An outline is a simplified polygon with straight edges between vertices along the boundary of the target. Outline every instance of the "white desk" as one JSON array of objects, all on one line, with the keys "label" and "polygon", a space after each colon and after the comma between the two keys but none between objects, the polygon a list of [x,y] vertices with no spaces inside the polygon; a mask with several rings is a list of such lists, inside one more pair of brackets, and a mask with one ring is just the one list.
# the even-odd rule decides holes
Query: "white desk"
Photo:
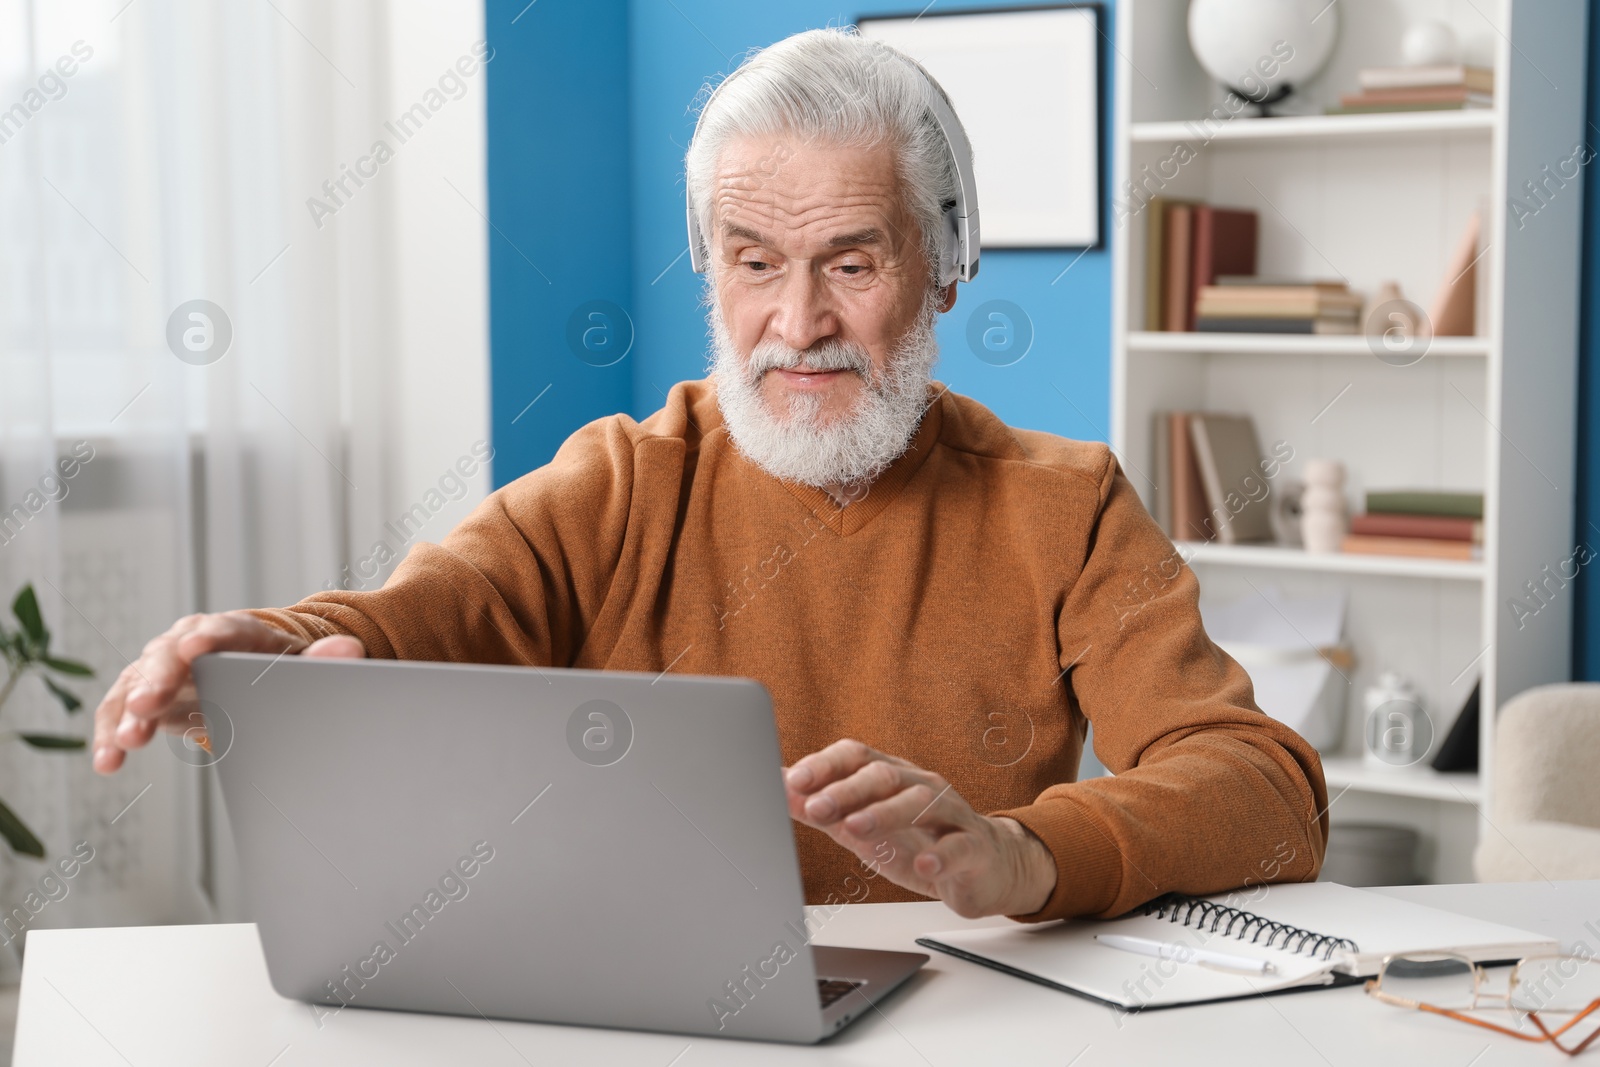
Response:
[{"label": "white desk", "polygon": [[[325,1020],[320,1031],[308,1006],[281,998],[271,989],[253,924],[36,931],[28,936],[14,1066],[295,1067],[318,1064],[438,1065],[599,1064],[688,1067],[712,1064],[820,1063],[934,1065],[1004,1064],[1091,1067],[1101,1064],[1342,1064],[1551,1065],[1566,1061],[1558,1051],[1371,1001],[1358,987],[1128,1015],[937,953],[921,973],[882,1007],[821,1046],[804,1047],[355,1009]],[[1394,888],[1383,892],[1559,937],[1569,952],[1580,942],[1600,952],[1600,882],[1533,883]],[[848,906],[825,922],[817,943],[914,950],[918,934],[965,924],[938,903]]]}]

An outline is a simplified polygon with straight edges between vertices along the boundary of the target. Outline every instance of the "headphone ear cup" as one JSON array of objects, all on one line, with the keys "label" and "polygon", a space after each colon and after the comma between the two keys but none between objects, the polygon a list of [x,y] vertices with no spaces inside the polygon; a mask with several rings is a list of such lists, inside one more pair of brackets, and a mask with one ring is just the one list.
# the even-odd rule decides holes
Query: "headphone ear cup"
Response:
[{"label": "headphone ear cup", "polygon": [[940,249],[939,282],[940,286],[947,286],[959,277],[960,240],[958,223],[956,221],[954,207],[944,212],[942,217],[943,233]]},{"label": "headphone ear cup", "polygon": [[704,272],[707,266],[708,252],[704,245],[702,235],[696,214],[692,206],[686,206],[686,212],[687,230],[691,264],[691,270],[695,272]]}]

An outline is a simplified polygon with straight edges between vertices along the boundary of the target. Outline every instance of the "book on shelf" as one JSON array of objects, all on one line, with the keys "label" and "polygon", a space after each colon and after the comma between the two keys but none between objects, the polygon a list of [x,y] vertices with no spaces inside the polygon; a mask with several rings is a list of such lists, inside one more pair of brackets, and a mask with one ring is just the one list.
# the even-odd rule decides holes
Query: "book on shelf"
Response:
[{"label": "book on shelf", "polygon": [[1254,211],[1223,208],[1201,203],[1194,208],[1193,254],[1187,310],[1189,330],[1195,329],[1196,306],[1200,292],[1221,275],[1253,274],[1255,270],[1258,238],[1258,217]]},{"label": "book on shelf", "polygon": [[1252,274],[1255,269],[1259,219],[1254,211],[1221,207],[1200,202],[1155,198],[1150,201],[1146,235],[1145,296],[1145,319],[1148,330],[1194,331],[1199,291],[1224,275]]},{"label": "book on shelf", "polygon": [[1350,292],[1343,282],[1297,281],[1286,279],[1252,279],[1246,276],[1224,275],[1214,284],[1202,288],[1197,295],[1195,330],[1203,332],[1216,332],[1353,335],[1360,332],[1360,314],[1364,303],[1360,294]]},{"label": "book on shelf", "polygon": [[1481,520],[1461,517],[1398,513],[1364,513],[1353,516],[1350,521],[1350,533],[1388,537],[1407,537],[1428,538],[1481,544],[1483,539],[1483,524]]},{"label": "book on shelf", "polygon": [[1225,545],[1273,540],[1270,512],[1272,505],[1269,494],[1251,495],[1266,486],[1261,476],[1263,459],[1251,416],[1203,412],[1191,412],[1189,420],[1194,454],[1204,491],[1207,508],[1206,523],[1215,533],[1214,539]]},{"label": "book on shelf", "polygon": [[1346,553],[1463,560],[1482,560],[1484,546],[1465,541],[1415,537],[1382,536],[1348,533],[1342,538],[1340,550]]},{"label": "book on shelf", "polygon": [[1251,275],[1234,275],[1224,274],[1217,277],[1215,284],[1220,286],[1235,287],[1257,287],[1311,289],[1322,291],[1342,292],[1348,289],[1347,283],[1341,279],[1308,279],[1296,276]]},{"label": "book on shelf", "polygon": [[1367,490],[1365,497],[1365,508],[1368,513],[1428,515],[1478,519],[1483,519],[1484,497],[1482,492],[1450,490],[1393,489],[1389,490]]},{"label": "book on shelf", "polygon": [[1190,412],[1184,411],[1156,412],[1156,418],[1165,417],[1170,424],[1165,439],[1168,445],[1169,463],[1168,481],[1158,485],[1158,492],[1169,495],[1170,504],[1165,510],[1170,516],[1169,536],[1175,540],[1212,540],[1215,535],[1214,528],[1206,522],[1205,490],[1194,454],[1190,424]]},{"label": "book on shelf", "polygon": [[1494,90],[1494,73],[1492,69],[1462,64],[1444,64],[1416,66],[1372,67],[1362,69],[1357,76],[1360,89],[1371,91],[1441,87],[1461,87],[1474,92],[1492,94]]},{"label": "book on shelf", "polygon": [[1492,105],[1463,102],[1419,102],[1417,103],[1363,103],[1330,107],[1324,112],[1329,115],[1342,115],[1396,113],[1427,111],[1483,110]]},{"label": "book on shelf", "polygon": [[1436,65],[1434,66],[1365,68],[1358,73],[1359,92],[1342,94],[1338,106],[1326,108],[1328,114],[1359,114],[1412,111],[1481,109],[1493,106],[1494,77],[1491,69],[1462,65]]},{"label": "book on shelf", "polygon": [[1474,92],[1463,87],[1425,87],[1414,89],[1376,90],[1341,95],[1340,105],[1347,108],[1375,105],[1452,104],[1464,107],[1492,107],[1493,97],[1488,94]]},{"label": "book on shelf", "polygon": [[1354,335],[1360,333],[1358,319],[1349,317],[1288,318],[1231,317],[1227,318],[1197,318],[1195,332],[1246,333],[1318,335]]},{"label": "book on shelf", "polygon": [[1475,772],[1479,770],[1481,706],[1481,676],[1474,685],[1431,762],[1432,769],[1441,772]]},{"label": "book on shelf", "polygon": [[1280,317],[1357,316],[1364,304],[1361,296],[1344,288],[1303,285],[1244,285],[1236,284],[1211,284],[1200,290],[1197,305],[1197,315],[1201,317]]},{"label": "book on shelf", "polygon": [[1253,422],[1248,415],[1195,411],[1156,411],[1152,417],[1152,441],[1156,457],[1156,503],[1151,512],[1172,540],[1213,541],[1229,544],[1272,540],[1269,497],[1253,495],[1263,482],[1261,456]]},{"label": "book on shelf", "polygon": [[1163,255],[1161,266],[1163,300],[1164,304],[1160,329],[1168,331],[1187,331],[1190,311],[1188,301],[1191,271],[1194,205],[1179,201],[1168,206],[1164,230]]},{"label": "book on shelf", "polygon": [[1164,264],[1166,257],[1166,243],[1168,239],[1169,207],[1180,203],[1192,206],[1192,202],[1157,195],[1149,200],[1145,209],[1146,221],[1144,276],[1145,280],[1145,302],[1144,323],[1147,330],[1159,330],[1164,327],[1166,297]]},{"label": "book on shelf", "polygon": [[1161,528],[1170,538],[1174,536],[1174,528],[1172,513],[1172,494],[1169,489],[1172,467],[1170,438],[1172,422],[1171,413],[1157,410],[1152,417],[1152,462],[1155,493],[1152,514]]}]

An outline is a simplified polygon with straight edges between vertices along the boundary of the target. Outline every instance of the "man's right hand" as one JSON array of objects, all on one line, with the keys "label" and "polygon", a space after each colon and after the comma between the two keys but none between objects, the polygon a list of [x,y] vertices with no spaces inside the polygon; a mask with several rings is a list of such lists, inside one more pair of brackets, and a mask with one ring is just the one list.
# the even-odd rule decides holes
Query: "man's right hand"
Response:
[{"label": "man's right hand", "polygon": [[158,729],[181,733],[190,728],[199,705],[190,669],[194,659],[209,652],[228,651],[352,658],[365,657],[364,645],[355,637],[340,635],[326,637],[309,644],[242,611],[188,615],[146,645],[139,657],[122,671],[96,709],[92,761],[95,771],[109,775],[122,765],[127,751],[148,744]]}]

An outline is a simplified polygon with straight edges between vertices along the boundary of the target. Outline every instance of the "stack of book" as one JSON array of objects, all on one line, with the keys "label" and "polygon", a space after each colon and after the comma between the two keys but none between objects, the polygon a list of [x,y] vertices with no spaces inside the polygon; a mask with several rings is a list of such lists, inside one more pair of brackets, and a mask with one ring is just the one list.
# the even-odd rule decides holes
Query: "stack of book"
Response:
[{"label": "stack of book", "polygon": [[1462,65],[1365,68],[1359,74],[1360,92],[1341,95],[1341,106],[1327,109],[1329,114],[1346,114],[1430,110],[1456,110],[1492,107],[1494,72],[1486,68]]},{"label": "stack of book", "polygon": [[1148,330],[1189,331],[1196,329],[1196,304],[1200,290],[1226,275],[1250,275],[1256,271],[1258,220],[1255,211],[1219,207],[1197,202],[1153,196],[1144,209],[1147,214],[1145,269],[1145,325]]},{"label": "stack of book", "polygon": [[1343,552],[1466,560],[1483,559],[1483,493],[1477,492],[1413,490],[1368,491],[1365,513],[1351,517],[1350,532],[1343,537],[1341,548]]},{"label": "stack of book", "polygon": [[1204,332],[1277,333],[1292,334],[1359,334],[1362,296],[1349,290],[1345,282],[1263,278],[1251,276],[1220,276],[1217,283],[1200,288],[1196,308],[1196,330]]}]

